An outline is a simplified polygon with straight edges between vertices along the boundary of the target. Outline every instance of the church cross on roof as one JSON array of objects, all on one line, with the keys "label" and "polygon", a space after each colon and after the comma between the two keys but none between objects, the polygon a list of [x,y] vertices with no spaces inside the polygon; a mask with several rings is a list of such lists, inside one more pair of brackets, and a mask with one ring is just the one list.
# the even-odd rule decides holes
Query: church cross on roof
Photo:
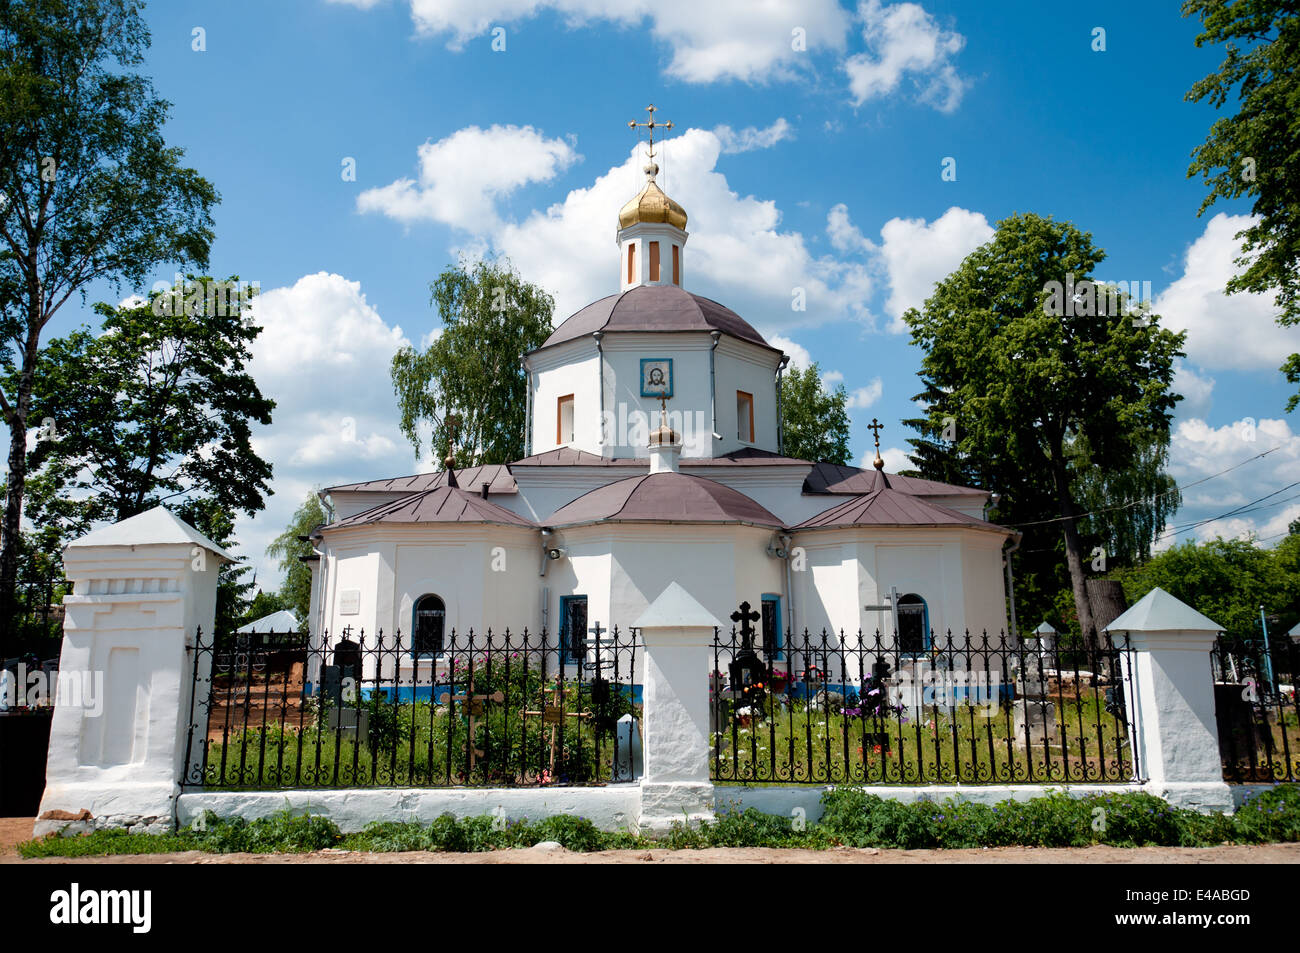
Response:
[{"label": "church cross on roof", "polygon": [[661,128],[670,130],[674,127],[672,121],[656,122],[653,115],[658,109],[652,103],[646,108],[650,118],[645,122],[630,121],[628,124],[631,129],[646,128],[649,132],[649,157],[652,161],[655,155],[654,148],[654,129]]}]

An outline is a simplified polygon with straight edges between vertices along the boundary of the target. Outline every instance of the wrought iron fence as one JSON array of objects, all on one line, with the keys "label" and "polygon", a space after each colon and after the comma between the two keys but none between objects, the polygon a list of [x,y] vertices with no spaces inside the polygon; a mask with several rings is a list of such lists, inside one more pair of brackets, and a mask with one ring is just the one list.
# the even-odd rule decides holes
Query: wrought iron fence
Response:
[{"label": "wrought iron fence", "polygon": [[1131,740],[1134,703],[1126,658],[1131,654],[1126,641],[1104,637],[1067,651],[1001,635],[949,634],[908,641],[880,634],[789,634],[764,657],[734,631],[714,634],[711,692],[712,778],[719,783],[835,784],[1128,782],[1142,778]]},{"label": "wrought iron fence", "polygon": [[1212,654],[1216,716],[1225,781],[1239,782],[1300,781],[1300,705],[1296,694],[1297,678],[1300,674],[1300,646],[1285,636],[1266,645],[1263,639],[1226,635],[1220,637]]},{"label": "wrought iron fence", "polygon": [[33,654],[40,658],[58,658],[64,619],[63,595],[72,591],[71,582],[57,573],[41,575],[22,574],[16,584],[13,595],[12,616],[3,637],[3,653],[7,655]]},{"label": "wrought iron fence", "polygon": [[639,763],[639,686],[635,681],[639,637],[634,629],[622,634],[616,629],[578,643],[525,629],[521,632],[449,632],[436,654],[415,655],[401,633],[371,637],[346,630],[338,640],[291,635],[243,635],[211,641],[200,632],[190,650],[193,689],[183,786],[234,789],[563,785],[596,784],[632,779],[634,757]]}]

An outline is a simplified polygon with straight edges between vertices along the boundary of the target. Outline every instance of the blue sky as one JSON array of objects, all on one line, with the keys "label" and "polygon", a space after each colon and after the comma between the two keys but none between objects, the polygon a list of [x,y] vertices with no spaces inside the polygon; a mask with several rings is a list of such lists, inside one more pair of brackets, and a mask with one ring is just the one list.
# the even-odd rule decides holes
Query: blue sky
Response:
[{"label": "blue sky", "polygon": [[[1197,23],[1180,18],[1177,2],[1064,5],[1018,2],[843,3],[646,0],[227,0],[221,4],[167,0],[146,10],[154,41],[145,69],[174,108],[167,136],[222,193],[211,272],[259,282],[263,332],[252,370],[280,407],[258,446],[276,467],[275,493],[263,515],[239,523],[240,546],[269,584],[277,575],[262,551],[310,487],[425,470],[398,433],[387,360],[402,342],[424,342],[439,323],[428,303],[428,282],[460,254],[502,253],[557,297],[557,319],[618,288],[614,215],[641,179],[636,136],[626,127],[652,100],[676,125],[662,151],[660,183],[690,214],[684,286],[732,306],[799,361],[811,359],[851,393],[854,459],[868,453],[870,418],[880,417],[890,470],[901,466],[920,356],[896,320],[1012,212],[1036,212],[1074,221],[1109,253],[1100,277],[1149,283],[1166,325],[1189,330],[1171,469],[1182,483],[1201,479],[1267,450],[1269,455],[1191,489],[1173,526],[1210,518],[1292,482],[1300,460],[1296,420],[1281,413],[1289,390],[1276,368],[1300,343],[1300,331],[1274,327],[1269,299],[1222,295],[1248,205],[1221,205],[1197,218],[1204,186],[1185,176],[1190,151],[1203,140],[1215,111],[1182,100],[1188,87],[1218,65],[1220,50],[1194,48]],[[1269,546],[1300,509],[1284,492],[1281,504],[1184,531],[1178,539],[1255,531]],[[54,334],[91,318],[80,309],[59,316]],[[807,311],[791,311],[793,288],[805,288]],[[136,289],[103,289],[91,296],[113,301]],[[940,178],[944,159],[955,159],[956,181]],[[1094,28],[1105,29],[1105,51],[1094,50]],[[341,173],[355,159],[356,182]]]}]

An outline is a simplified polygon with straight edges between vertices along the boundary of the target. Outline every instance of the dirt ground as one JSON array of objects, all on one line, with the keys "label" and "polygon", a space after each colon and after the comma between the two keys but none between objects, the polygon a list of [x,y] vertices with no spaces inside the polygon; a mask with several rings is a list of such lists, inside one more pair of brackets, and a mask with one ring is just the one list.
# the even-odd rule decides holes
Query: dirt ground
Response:
[{"label": "dirt ground", "polygon": [[1198,848],[1131,848],[1095,847],[1072,849],[1001,848],[976,850],[886,850],[841,848],[825,851],[737,848],[671,851],[661,849],[588,853],[532,849],[466,854],[450,854],[425,852],[371,853],[328,850],[302,855],[208,854],[197,852],[155,855],[132,855],[97,858],[53,858],[23,861],[16,852],[16,844],[31,837],[33,820],[29,818],[0,818],[0,863],[45,864],[396,864],[424,863],[449,864],[603,864],[638,863],[705,864],[714,863],[933,864],[1300,864],[1300,844]]}]

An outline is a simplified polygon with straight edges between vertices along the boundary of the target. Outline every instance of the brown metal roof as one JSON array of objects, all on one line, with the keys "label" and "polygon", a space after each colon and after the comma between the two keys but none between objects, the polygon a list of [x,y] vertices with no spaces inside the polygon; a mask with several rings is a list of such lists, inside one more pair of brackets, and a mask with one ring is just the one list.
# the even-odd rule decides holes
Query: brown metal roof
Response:
[{"label": "brown metal roof", "polygon": [[984,495],[986,491],[919,478],[884,473],[873,469],[869,470],[823,462],[815,464],[804,483],[803,492],[818,494],[869,494],[888,488],[915,496]]},{"label": "brown metal roof", "polygon": [[895,489],[882,488],[873,493],[853,497],[792,527],[796,530],[826,529],[858,526],[967,527],[1014,535],[1014,531],[961,513],[957,511]]},{"label": "brown metal roof", "polygon": [[619,332],[720,331],[733,337],[766,347],[776,352],[751,325],[734,312],[713,300],[687,292],[675,285],[644,285],[593,302],[564,321],[545,341],[542,348],[585,337],[596,331]]},{"label": "brown metal roof", "polygon": [[748,496],[714,481],[686,474],[667,472],[630,477],[593,490],[563,506],[542,523],[548,526],[567,526],[597,522],[655,522],[740,523],[780,528],[782,521]]},{"label": "brown metal roof", "polygon": [[[435,472],[328,487],[325,492],[336,491],[363,492],[419,492],[447,485],[447,474],[445,470]],[[489,494],[517,494],[517,487],[507,465],[494,464],[455,470],[459,487],[478,492],[483,482],[489,482]]]},{"label": "brown metal roof", "polygon": [[331,530],[381,523],[481,523],[527,527],[535,527],[534,523],[498,505],[465,490],[447,486],[443,486],[421,492],[377,506],[339,521],[325,528]]}]

